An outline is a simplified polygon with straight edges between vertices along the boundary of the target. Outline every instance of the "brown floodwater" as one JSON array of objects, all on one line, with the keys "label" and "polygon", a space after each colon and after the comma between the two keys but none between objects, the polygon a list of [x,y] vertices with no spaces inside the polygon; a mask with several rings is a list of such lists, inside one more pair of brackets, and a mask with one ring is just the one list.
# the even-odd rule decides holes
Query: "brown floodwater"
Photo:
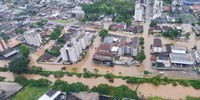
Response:
[{"label": "brown floodwater", "polygon": [[[138,89],[139,92],[145,97],[154,96],[158,96],[171,99],[177,99],[177,100],[181,98],[186,98],[184,97],[189,96],[200,97],[200,90],[197,90],[191,87],[175,86],[177,87],[175,87],[171,85],[167,85],[153,86],[155,85],[144,83],[146,84],[141,84]],[[58,78],[60,79],[68,82],[69,83],[73,83],[80,82],[84,84],[89,86],[89,88],[92,88],[94,86],[99,86],[97,85],[104,83],[102,84],[107,84],[111,86],[117,86],[126,85],[133,90],[137,89],[136,88],[136,85],[131,84],[127,84],[124,80],[117,78],[114,79],[114,83],[110,83],[108,80],[103,77],[95,78],[79,78],[75,76],[71,77],[67,76],[62,77],[64,78]],[[29,79],[36,79],[45,78],[45,77],[38,75],[24,75]],[[53,75],[50,75],[47,79],[53,82],[55,82],[56,78],[55,79]]]}]

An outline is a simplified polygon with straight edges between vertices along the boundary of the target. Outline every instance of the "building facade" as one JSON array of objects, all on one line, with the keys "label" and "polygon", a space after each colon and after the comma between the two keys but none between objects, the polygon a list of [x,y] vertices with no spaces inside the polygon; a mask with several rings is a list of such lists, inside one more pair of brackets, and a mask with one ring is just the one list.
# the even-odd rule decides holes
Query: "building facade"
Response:
[{"label": "building facade", "polygon": [[24,33],[24,38],[27,44],[39,47],[40,46],[42,45],[42,38],[39,32],[38,34],[33,28],[32,30],[30,30]]}]

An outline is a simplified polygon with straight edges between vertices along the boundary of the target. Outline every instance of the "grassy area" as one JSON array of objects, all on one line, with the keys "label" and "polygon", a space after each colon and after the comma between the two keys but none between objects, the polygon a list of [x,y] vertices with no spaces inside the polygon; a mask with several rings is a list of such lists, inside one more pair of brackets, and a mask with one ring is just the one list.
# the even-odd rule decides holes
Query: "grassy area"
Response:
[{"label": "grassy area", "polygon": [[36,100],[49,90],[49,88],[39,87],[41,88],[36,87],[32,87],[28,86],[24,88],[21,92],[17,93],[18,94],[11,99],[12,100]]},{"label": "grassy area", "polygon": [[71,23],[73,21],[71,20],[55,20],[55,22],[64,24]]}]

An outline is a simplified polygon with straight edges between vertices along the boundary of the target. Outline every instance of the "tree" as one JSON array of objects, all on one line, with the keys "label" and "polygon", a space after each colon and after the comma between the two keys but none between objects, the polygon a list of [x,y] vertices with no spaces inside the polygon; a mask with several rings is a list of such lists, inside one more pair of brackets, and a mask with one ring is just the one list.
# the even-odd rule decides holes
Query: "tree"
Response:
[{"label": "tree", "polygon": [[151,21],[150,26],[150,28],[152,28],[156,26],[157,26],[157,22],[153,21]]},{"label": "tree", "polygon": [[20,47],[20,51],[22,54],[22,56],[27,57],[28,57],[30,51],[29,47],[25,45],[21,45]]},{"label": "tree", "polygon": [[22,75],[18,75],[20,76],[16,76],[14,79],[14,81],[18,83],[23,86],[27,84],[28,82],[27,78]]},{"label": "tree", "polygon": [[144,45],[144,38],[142,37],[140,37],[139,40],[140,45]]},{"label": "tree", "polygon": [[0,34],[0,37],[2,37],[2,39],[6,42],[11,38],[6,34],[3,32]]},{"label": "tree", "polygon": [[94,71],[96,74],[100,71],[96,68],[95,67]]},{"label": "tree", "polygon": [[115,22],[119,22],[118,23],[123,21],[121,16],[118,15],[114,20]]},{"label": "tree", "polygon": [[85,73],[89,72],[88,71],[87,68],[84,68],[83,71]]},{"label": "tree", "polygon": [[22,29],[16,29],[15,33],[18,34],[23,34],[24,32],[24,30]]},{"label": "tree", "polygon": [[140,50],[142,51],[139,51],[136,57],[136,60],[140,62],[143,62],[146,58],[146,54],[145,56],[144,50]]},{"label": "tree", "polygon": [[8,67],[11,72],[19,74],[24,73],[26,73],[28,70],[28,65],[30,61],[28,58],[24,57],[19,57],[21,58],[17,58],[13,60],[9,63]]},{"label": "tree", "polygon": [[185,36],[188,40],[190,36],[190,33],[188,31],[185,35]]},{"label": "tree", "polygon": [[30,80],[30,86],[35,87],[48,87],[49,86],[51,82],[49,80],[41,78],[42,79],[36,80]]},{"label": "tree", "polygon": [[126,19],[125,22],[127,25],[128,26],[130,26],[132,24],[132,20],[130,19]]},{"label": "tree", "polygon": [[108,35],[108,31],[106,29],[102,29],[99,33],[99,36],[103,38],[107,36]]},{"label": "tree", "polygon": [[52,33],[51,33],[50,37],[53,41],[54,40],[58,39],[61,34],[61,30],[64,28],[60,26],[56,26],[56,27]]}]

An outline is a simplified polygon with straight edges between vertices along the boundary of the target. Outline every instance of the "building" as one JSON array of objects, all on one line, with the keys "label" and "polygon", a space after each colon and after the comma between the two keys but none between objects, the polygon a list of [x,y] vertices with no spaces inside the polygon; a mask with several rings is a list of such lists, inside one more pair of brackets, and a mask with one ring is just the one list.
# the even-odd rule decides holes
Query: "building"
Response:
[{"label": "building", "polygon": [[188,5],[199,5],[200,4],[200,0],[183,0],[183,4]]},{"label": "building", "polygon": [[168,53],[162,52],[158,54],[156,58],[156,63],[161,63],[165,66],[157,66],[160,67],[170,67],[171,66],[170,59]]},{"label": "building", "polygon": [[188,51],[186,47],[175,46],[171,46],[171,52],[175,54],[187,54],[187,50]]},{"label": "building", "polygon": [[72,17],[77,18],[84,18],[85,16],[85,12],[83,11],[81,7],[77,6],[76,7],[72,9]]},{"label": "building", "polygon": [[158,53],[162,52],[162,43],[161,39],[156,38],[155,40],[154,38],[153,45],[153,51],[154,53]]},{"label": "building", "polygon": [[135,10],[134,21],[137,22],[142,22],[143,20],[143,10],[141,5],[140,2],[137,2],[135,6]]},{"label": "building", "polygon": [[195,57],[196,63],[200,64],[200,51],[196,51],[195,53]]},{"label": "building", "polygon": [[41,33],[36,32],[35,29],[31,29],[33,30],[26,31],[23,35],[24,35],[24,38],[27,44],[32,45],[38,47],[42,45],[42,38],[40,34]]},{"label": "building", "polygon": [[196,36],[200,36],[200,26],[198,25],[196,25],[192,27],[193,31],[195,32]]},{"label": "building", "polygon": [[66,94],[61,92],[62,91],[50,90],[49,91],[39,98],[38,100],[67,100],[67,98]]},{"label": "building", "polygon": [[0,56],[1,55],[6,58],[10,57],[20,52],[19,51],[19,50],[15,48],[9,48],[4,51],[0,52]]},{"label": "building", "polygon": [[7,48],[8,50],[8,48],[4,40],[0,37],[0,52],[5,51]]},{"label": "building", "polygon": [[154,0],[153,7],[153,14],[152,18],[155,19],[162,16],[163,6],[163,0]]},{"label": "building", "polygon": [[173,2],[172,0],[171,11],[174,12],[181,12],[183,9],[183,4],[182,0],[174,0]]},{"label": "building", "polygon": [[171,63],[174,64],[187,65],[191,65],[195,64],[195,60],[190,53],[186,54],[174,53],[170,53],[170,55]]}]

